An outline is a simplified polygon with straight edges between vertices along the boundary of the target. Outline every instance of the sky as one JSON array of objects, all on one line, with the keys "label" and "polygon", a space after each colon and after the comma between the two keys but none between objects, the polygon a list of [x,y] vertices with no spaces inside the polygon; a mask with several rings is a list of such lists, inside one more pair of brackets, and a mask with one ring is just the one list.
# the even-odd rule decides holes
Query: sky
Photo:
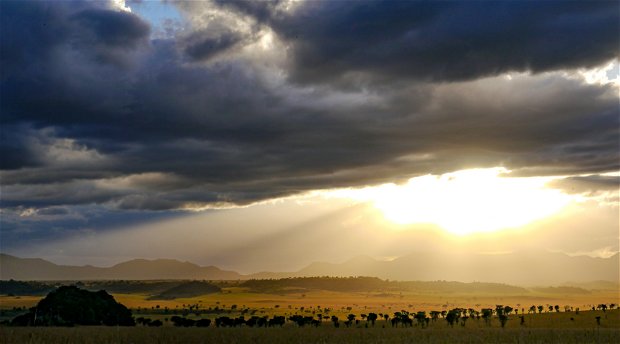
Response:
[{"label": "sky", "polygon": [[173,258],[248,272],[293,270],[315,261],[342,261],[362,254],[385,260],[419,250],[463,250],[492,253],[533,249],[605,257],[619,251],[620,121],[620,6],[617,1],[474,2],[389,1],[117,1],[0,1],[0,251],[18,256],[43,257],[59,263],[108,265],[132,258]]}]

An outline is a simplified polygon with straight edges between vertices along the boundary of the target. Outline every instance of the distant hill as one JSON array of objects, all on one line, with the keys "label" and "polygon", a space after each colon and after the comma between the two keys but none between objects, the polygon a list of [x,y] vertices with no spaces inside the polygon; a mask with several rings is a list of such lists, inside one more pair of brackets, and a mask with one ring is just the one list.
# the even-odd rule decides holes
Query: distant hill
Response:
[{"label": "distant hill", "polygon": [[147,260],[141,259],[132,260],[109,267],[75,266],[57,265],[42,259],[34,258],[20,258],[5,254],[0,254],[0,278],[4,280],[11,279],[22,280],[143,280],[186,279],[215,280],[236,280],[243,277],[234,271],[226,271],[212,266],[202,267],[192,263],[166,259]]},{"label": "distant hill", "polygon": [[270,278],[324,276],[371,276],[386,279],[405,281],[431,281],[442,280],[472,282],[497,282],[521,285],[551,285],[562,284],[569,280],[575,283],[601,280],[606,281],[618,281],[620,277],[620,255],[616,254],[609,258],[596,258],[585,256],[572,257],[561,253],[537,252],[519,252],[503,254],[428,253],[417,253],[405,256],[389,261],[380,261],[367,257],[358,257],[340,264],[328,263],[314,263],[294,273],[286,274],[262,273],[251,275],[252,278]]},{"label": "distant hill", "polygon": [[568,282],[563,284],[563,286],[574,287],[592,290],[620,290],[620,280],[616,279],[615,281],[606,280],[602,280],[583,282]]},{"label": "distant hill", "polygon": [[31,258],[20,258],[0,253],[0,279],[33,280],[212,280],[276,279],[280,278],[322,276],[346,277],[351,276],[369,276],[392,280],[407,281],[437,281],[492,282],[534,286],[572,286],[587,289],[608,289],[617,290],[620,277],[620,255],[616,254],[609,258],[594,258],[586,256],[573,257],[560,253],[534,251],[501,254],[443,253],[415,253],[389,261],[380,261],[363,255],[342,263],[315,262],[296,272],[264,272],[247,275],[242,275],[233,271],[225,271],[213,266],[199,266],[193,263],[167,259],[146,260],[142,259],[131,260],[110,267],[74,266],[57,265],[41,259]]},{"label": "distant hill", "polygon": [[414,291],[420,293],[441,293],[445,294],[454,293],[478,293],[512,295],[524,295],[529,293],[528,289],[497,283],[485,283],[475,282],[469,283],[441,281],[396,281],[384,280],[374,277],[295,277],[297,278],[249,280],[241,283],[241,287],[248,288],[251,292],[268,293],[295,293],[313,290],[324,290],[342,292],[373,292],[395,293],[405,291]]}]

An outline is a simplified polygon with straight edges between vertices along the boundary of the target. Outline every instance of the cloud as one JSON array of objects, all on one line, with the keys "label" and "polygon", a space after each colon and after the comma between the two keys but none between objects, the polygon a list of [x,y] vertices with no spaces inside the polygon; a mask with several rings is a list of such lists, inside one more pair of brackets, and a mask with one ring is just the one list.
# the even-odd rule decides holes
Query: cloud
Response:
[{"label": "cloud", "polygon": [[588,175],[586,176],[573,176],[554,180],[547,186],[554,188],[561,189],[568,193],[575,194],[585,193],[590,194],[594,194],[600,192],[613,192],[618,193],[620,189],[620,176],[604,175]]},{"label": "cloud", "polygon": [[195,32],[188,38],[188,42],[184,52],[195,60],[208,60],[217,55],[231,48],[241,41],[241,36],[232,32],[226,32],[214,37],[204,32]]},{"label": "cloud", "polygon": [[222,5],[253,17],[269,26],[284,40],[289,43],[293,59],[292,78],[304,82],[327,82],[357,75],[363,75],[379,80],[396,79],[448,81],[468,80],[510,72],[541,72],[599,65],[618,56],[618,33],[620,18],[615,1],[577,2],[568,1],[550,2],[529,2],[507,1],[496,2],[370,1],[349,2],[329,1],[306,1],[289,11],[276,11],[268,2],[262,5],[249,1],[222,1]]},{"label": "cloud", "polygon": [[[564,69],[591,67],[617,56],[617,31],[610,33],[618,11],[608,11],[606,2],[543,4],[506,2],[485,4],[397,2],[392,6],[373,2],[353,3],[310,1],[287,8],[288,3],[226,2],[212,23],[197,10],[189,30],[170,38],[149,40],[149,27],[140,17],[99,2],[1,2],[2,74],[0,81],[2,208],[9,209],[63,207],[150,210],[193,209],[216,205],[246,204],[318,189],[368,185],[403,180],[417,175],[448,172],[465,168],[504,166],[519,175],[597,174],[618,170],[619,121],[617,87],[610,84],[589,84]],[[178,5],[205,7],[204,2]],[[506,74],[512,70],[535,72]],[[271,37],[273,45],[260,43]]]},{"label": "cloud", "polygon": [[[65,52],[87,54],[104,63],[123,64],[127,53],[147,42],[150,29],[148,24],[129,12],[118,10],[115,4],[111,2],[30,2],[8,1],[2,3],[1,26],[2,37],[0,41],[2,46],[1,61],[10,69],[19,67],[28,69],[23,73],[35,70],[39,72],[56,58],[55,54]],[[42,63],[38,67],[35,63]]]}]

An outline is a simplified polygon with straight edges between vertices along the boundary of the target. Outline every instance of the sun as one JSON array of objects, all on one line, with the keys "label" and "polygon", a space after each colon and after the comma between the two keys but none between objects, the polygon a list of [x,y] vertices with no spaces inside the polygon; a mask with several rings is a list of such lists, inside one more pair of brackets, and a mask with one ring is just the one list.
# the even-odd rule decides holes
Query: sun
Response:
[{"label": "sun", "polygon": [[570,202],[571,197],[557,190],[545,188],[545,184],[552,178],[531,177],[527,178],[515,178],[499,176],[510,171],[502,168],[464,170],[440,175],[428,175],[410,179],[405,185],[388,184],[356,190],[350,190],[349,197],[372,202],[389,221],[399,224],[434,224],[456,235],[463,235],[480,232],[491,232],[503,229],[520,227],[537,220],[545,218],[559,211]]}]

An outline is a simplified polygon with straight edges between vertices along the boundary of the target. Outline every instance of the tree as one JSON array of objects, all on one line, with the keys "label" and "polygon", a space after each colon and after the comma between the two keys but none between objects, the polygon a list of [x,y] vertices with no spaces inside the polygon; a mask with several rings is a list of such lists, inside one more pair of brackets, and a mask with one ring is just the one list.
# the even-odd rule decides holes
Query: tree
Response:
[{"label": "tree", "polygon": [[209,327],[211,323],[211,320],[206,318],[204,319],[200,319],[195,322],[195,326],[198,327]]},{"label": "tree", "polygon": [[62,286],[51,292],[26,314],[21,315],[12,320],[11,324],[25,326],[67,326],[80,325],[135,326],[135,321],[132,316],[131,311],[121,304],[115,301],[113,297],[105,291],[92,292],[73,286]]},{"label": "tree", "polygon": [[424,327],[426,319],[426,312],[422,311],[420,311],[416,313],[414,317],[417,321],[418,324],[422,326],[420,327]]},{"label": "tree", "polygon": [[488,308],[486,308],[481,310],[483,319],[484,319],[486,324],[489,325],[490,325],[490,319],[493,313],[492,309]]},{"label": "tree", "polygon": [[375,321],[376,321],[378,317],[376,313],[369,313],[367,316],[367,321],[370,321],[373,327],[375,325]]},{"label": "tree", "polygon": [[499,318],[500,323],[502,328],[504,328],[506,323],[508,320],[508,316],[504,314],[502,314],[498,316]]},{"label": "tree", "polygon": [[356,315],[351,313],[347,315],[347,321],[345,323],[346,326],[348,327],[353,324],[354,320],[355,322]]},{"label": "tree", "polygon": [[163,325],[162,321],[158,319],[155,319],[157,320],[152,321],[147,325],[150,327],[159,327]]},{"label": "tree", "polygon": [[336,328],[340,327],[339,326],[339,318],[336,316],[331,316],[331,320]]},{"label": "tree", "polygon": [[539,313],[542,313],[543,309],[544,309],[542,305],[539,305],[537,308]]},{"label": "tree", "polygon": [[445,318],[449,325],[449,326],[453,327],[454,326],[454,322],[457,320],[458,316],[457,312],[453,310],[452,310],[448,312]]}]

